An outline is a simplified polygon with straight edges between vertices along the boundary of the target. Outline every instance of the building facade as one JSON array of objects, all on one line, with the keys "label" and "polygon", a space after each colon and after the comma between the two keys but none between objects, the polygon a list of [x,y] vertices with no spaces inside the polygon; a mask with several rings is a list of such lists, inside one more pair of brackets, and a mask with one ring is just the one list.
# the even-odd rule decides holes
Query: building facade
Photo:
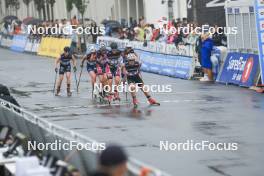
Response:
[{"label": "building facade", "polygon": [[[139,19],[139,17],[144,16],[147,23],[154,23],[162,17],[173,18],[182,18],[187,17],[187,10],[186,1],[182,0],[84,0],[87,5],[87,9],[84,15],[85,18],[90,18],[94,20],[98,23],[100,23],[105,19],[111,19],[120,21],[123,19],[130,23],[130,18],[134,19]],[[7,9],[5,6],[5,0],[0,0],[0,16],[1,18],[7,15],[15,15],[22,19],[27,18],[27,8],[23,1],[24,0],[19,0],[19,5],[16,9],[15,7]],[[54,7],[54,19],[58,19],[69,18],[74,15],[80,18],[80,15],[74,5],[72,10],[69,14],[66,9],[66,0],[56,0]],[[31,16],[44,19],[43,10],[39,11],[36,10],[36,6],[33,0],[29,3],[29,16]],[[51,19],[51,7],[45,4],[45,13],[46,19]]]}]

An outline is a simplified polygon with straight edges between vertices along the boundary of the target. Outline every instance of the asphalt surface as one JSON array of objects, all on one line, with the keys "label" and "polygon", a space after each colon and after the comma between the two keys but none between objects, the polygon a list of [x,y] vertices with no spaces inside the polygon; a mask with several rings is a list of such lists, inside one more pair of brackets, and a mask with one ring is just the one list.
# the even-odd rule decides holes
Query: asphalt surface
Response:
[{"label": "asphalt surface", "polygon": [[[80,94],[73,92],[72,98],[67,98],[64,85],[61,97],[54,97],[52,93],[54,78],[54,59],[27,54],[16,53],[5,49],[0,49],[0,83],[9,86],[13,94],[24,108],[54,123],[88,136],[100,142],[117,143],[124,145],[131,156],[167,172],[172,175],[221,176],[263,176],[264,170],[263,164],[264,160],[264,96],[244,88],[214,84],[202,83],[198,81],[191,81],[172,78],[146,73],[142,73],[146,84],[172,85],[172,93],[156,93],[152,95],[161,103],[161,107],[149,107],[144,97],[140,94],[140,108],[135,111],[130,104],[122,100],[120,104],[110,106],[96,103],[91,100],[91,87],[88,81],[88,74],[84,71],[80,86]],[[238,143],[238,151],[168,151],[160,150],[160,141],[167,141],[172,143],[190,140],[197,142],[206,141],[215,142]],[[76,88],[73,80],[72,89]]]}]

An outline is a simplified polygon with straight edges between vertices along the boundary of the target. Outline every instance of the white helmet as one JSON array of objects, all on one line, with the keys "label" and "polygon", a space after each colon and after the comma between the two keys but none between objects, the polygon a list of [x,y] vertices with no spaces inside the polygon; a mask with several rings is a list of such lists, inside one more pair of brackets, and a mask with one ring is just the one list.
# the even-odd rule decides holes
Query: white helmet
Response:
[{"label": "white helmet", "polygon": [[130,61],[135,61],[137,57],[134,53],[130,53],[129,55],[128,53],[127,60]]},{"label": "white helmet", "polygon": [[91,46],[89,50],[90,53],[95,53],[97,51],[95,47],[93,46]]}]

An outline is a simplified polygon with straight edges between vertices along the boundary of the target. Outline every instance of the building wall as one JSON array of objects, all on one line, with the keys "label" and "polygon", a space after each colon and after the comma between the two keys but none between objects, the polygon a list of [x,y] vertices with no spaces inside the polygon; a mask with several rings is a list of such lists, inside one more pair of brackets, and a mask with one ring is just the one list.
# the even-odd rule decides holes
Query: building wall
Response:
[{"label": "building wall", "polygon": [[[89,18],[94,19],[98,24],[104,19],[108,18],[109,19],[119,20],[121,18],[128,19],[127,10],[127,0],[89,0],[88,8],[85,13],[85,18]],[[168,17],[168,8],[167,1],[163,4],[161,4],[161,0],[138,0],[139,10],[139,17],[143,15],[146,19],[146,22],[151,23],[155,22],[162,17]],[[65,0],[56,0],[54,7],[54,19],[60,19],[67,18],[68,14],[66,10],[66,5]],[[187,9],[185,0],[174,0],[174,14],[175,18],[182,18],[187,16]],[[19,0],[20,2],[20,8],[17,14],[21,20],[27,17],[27,10],[23,0]],[[129,0],[130,10],[130,16],[135,20],[137,16],[136,13],[136,0]],[[33,16],[39,18],[38,13],[35,9],[33,0],[30,4],[30,16]],[[76,15],[80,18],[77,9],[74,7],[71,13],[71,16]],[[6,11],[5,7],[4,1],[6,0],[0,0],[2,5],[2,11],[4,15]],[[121,14],[119,14],[118,6],[118,2],[120,2],[120,8]],[[15,15],[15,12],[12,13]]]}]

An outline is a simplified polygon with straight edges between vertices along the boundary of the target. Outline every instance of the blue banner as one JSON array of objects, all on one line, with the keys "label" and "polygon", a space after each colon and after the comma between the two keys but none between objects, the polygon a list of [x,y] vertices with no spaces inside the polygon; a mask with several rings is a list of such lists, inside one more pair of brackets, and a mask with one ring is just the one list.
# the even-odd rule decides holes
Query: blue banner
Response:
[{"label": "blue banner", "polygon": [[136,50],[136,54],[137,52],[140,56],[140,60],[142,61],[142,68],[141,66],[142,71],[144,71],[158,74],[163,75],[180,78],[185,79],[190,79],[193,75],[193,70],[194,72],[193,65],[193,58],[191,57],[176,55],[168,55],[149,52],[140,50]]},{"label": "blue banner", "polygon": [[16,35],[13,37],[13,41],[12,44],[10,48],[11,48],[11,50],[19,52],[23,52],[25,48],[27,40],[27,36],[20,35]]},{"label": "blue banner", "polygon": [[256,21],[258,37],[259,53],[259,57],[261,72],[262,84],[264,84],[264,1],[262,0],[255,0],[256,17]]},{"label": "blue banner", "polygon": [[241,86],[248,87],[253,86],[255,82],[255,78],[258,76],[259,63],[259,59],[258,55],[252,54],[247,54],[232,52],[234,53],[229,53],[226,59],[221,73],[217,80],[217,82],[225,83],[229,83]]}]

